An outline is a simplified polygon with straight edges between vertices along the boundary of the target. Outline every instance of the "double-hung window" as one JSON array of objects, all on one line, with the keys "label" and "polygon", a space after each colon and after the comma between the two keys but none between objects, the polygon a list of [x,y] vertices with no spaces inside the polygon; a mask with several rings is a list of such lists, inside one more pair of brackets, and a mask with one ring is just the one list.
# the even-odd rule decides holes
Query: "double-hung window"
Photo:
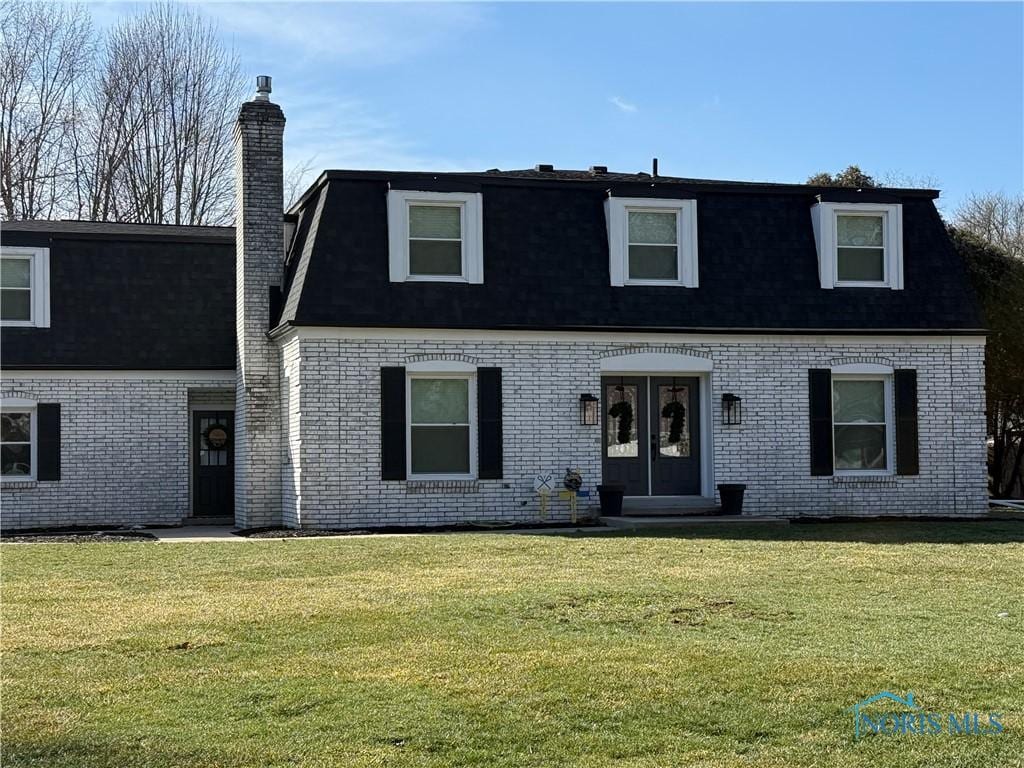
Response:
[{"label": "double-hung window", "polygon": [[605,205],[608,224],[611,284],[617,286],[636,285],[697,287],[697,253],[696,202],[692,200],[678,200],[610,197]]},{"label": "double-hung window", "polygon": [[887,268],[885,256],[885,239],[886,215],[878,213],[838,213],[836,217],[836,284],[841,286],[848,284],[887,284]]},{"label": "double-hung window", "polygon": [[0,411],[0,476],[5,480],[31,480],[35,478],[36,468],[36,409],[28,406],[4,406]]},{"label": "double-hung window", "polygon": [[847,204],[825,202],[813,206],[811,212],[819,260],[819,271],[822,288],[878,288],[903,289],[902,205],[884,204]]},{"label": "double-hung window", "polygon": [[448,193],[393,190],[388,193],[389,269],[391,282],[417,281],[482,283],[483,278],[482,251],[481,195],[476,193]]},{"label": "double-hung window", "polygon": [[0,254],[0,326],[49,327],[49,287],[48,283],[49,263],[49,249],[4,246]]},{"label": "double-hung window", "polygon": [[894,448],[892,377],[888,375],[849,374],[832,376],[832,405],[834,466],[836,474],[857,473],[886,473],[892,471]]},{"label": "double-hung window", "polygon": [[476,397],[475,376],[470,374],[413,374],[409,376],[408,397],[408,436],[410,477],[432,479],[468,479],[476,476]]}]

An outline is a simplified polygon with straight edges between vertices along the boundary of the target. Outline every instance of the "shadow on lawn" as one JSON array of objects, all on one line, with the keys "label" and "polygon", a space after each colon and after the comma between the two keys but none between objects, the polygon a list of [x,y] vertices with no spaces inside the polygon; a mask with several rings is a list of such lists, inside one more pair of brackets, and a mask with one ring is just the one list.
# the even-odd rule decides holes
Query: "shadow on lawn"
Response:
[{"label": "shadow on lawn", "polygon": [[932,520],[879,520],[847,522],[794,522],[788,525],[776,523],[715,523],[697,522],[670,528],[593,532],[582,529],[576,532],[544,535],[558,535],[570,538],[591,538],[600,537],[713,539],[722,540],[807,541],[852,542],[890,544],[936,543],[941,544],[987,544],[1024,543],[1024,520],[996,520],[982,519],[962,521]]}]

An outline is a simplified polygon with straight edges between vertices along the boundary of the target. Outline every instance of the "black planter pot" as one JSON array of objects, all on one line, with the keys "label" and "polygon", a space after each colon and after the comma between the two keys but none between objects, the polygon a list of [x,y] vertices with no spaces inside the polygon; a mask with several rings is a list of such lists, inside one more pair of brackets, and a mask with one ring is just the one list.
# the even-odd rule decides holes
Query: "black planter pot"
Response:
[{"label": "black planter pot", "polygon": [[721,514],[728,515],[737,515],[742,514],[744,492],[746,488],[746,484],[719,484],[717,487],[721,501]]},{"label": "black planter pot", "polygon": [[623,500],[626,486],[618,484],[609,484],[607,485],[598,485],[597,489],[600,499],[601,516],[622,516]]}]

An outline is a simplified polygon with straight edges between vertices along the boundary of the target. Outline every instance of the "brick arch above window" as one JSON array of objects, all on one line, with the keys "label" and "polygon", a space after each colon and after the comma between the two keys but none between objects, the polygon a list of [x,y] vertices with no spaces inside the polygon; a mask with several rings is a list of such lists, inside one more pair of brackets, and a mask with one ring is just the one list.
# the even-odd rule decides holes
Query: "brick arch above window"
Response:
[{"label": "brick arch above window", "polygon": [[480,364],[477,359],[465,355],[449,354],[447,355],[419,355],[408,358],[403,365],[410,372],[474,372]]},{"label": "brick arch above window", "polygon": [[875,355],[848,355],[830,359],[828,366],[833,367],[843,365],[866,364],[874,364],[886,366],[893,368],[898,367],[891,359]]},{"label": "brick arch above window", "polygon": [[0,393],[0,402],[5,406],[22,406],[31,407],[37,405],[39,400],[38,396],[28,392],[22,391],[9,390]]}]

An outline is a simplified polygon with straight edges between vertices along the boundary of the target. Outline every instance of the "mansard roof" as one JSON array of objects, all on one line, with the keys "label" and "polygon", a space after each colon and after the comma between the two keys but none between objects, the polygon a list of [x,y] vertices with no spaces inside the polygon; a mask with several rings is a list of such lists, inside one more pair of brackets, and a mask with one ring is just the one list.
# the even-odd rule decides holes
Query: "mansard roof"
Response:
[{"label": "mansard roof", "polygon": [[0,244],[49,248],[50,328],[3,327],[0,364],[6,369],[233,369],[235,365],[235,249],[233,228],[127,224],[69,221],[24,221],[0,223]]},{"label": "mansard roof", "polygon": [[[582,171],[495,170],[477,173],[421,173],[377,171],[326,171],[291,210],[299,222],[287,259],[281,325],[313,325],[439,328],[767,332],[978,332],[982,325],[961,259],[954,251],[933,201],[937,191],[916,189],[840,189],[808,185],[753,183]],[[389,281],[387,202],[388,189],[482,193],[484,280],[482,284]],[[611,286],[604,203],[609,196],[696,199],[697,206],[699,287]],[[902,204],[905,288],[821,289],[810,207],[820,201]]]}]

